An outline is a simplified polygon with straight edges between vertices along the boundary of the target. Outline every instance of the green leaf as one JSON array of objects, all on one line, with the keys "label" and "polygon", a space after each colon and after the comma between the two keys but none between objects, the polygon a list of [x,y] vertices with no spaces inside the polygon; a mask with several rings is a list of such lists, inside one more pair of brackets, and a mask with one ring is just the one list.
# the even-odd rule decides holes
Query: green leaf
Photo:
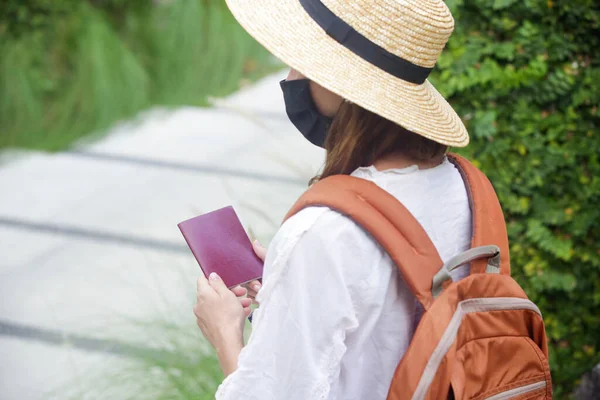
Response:
[{"label": "green leaf", "polygon": [[498,10],[509,7],[513,4],[517,2],[517,0],[494,0],[493,7],[494,10]]}]

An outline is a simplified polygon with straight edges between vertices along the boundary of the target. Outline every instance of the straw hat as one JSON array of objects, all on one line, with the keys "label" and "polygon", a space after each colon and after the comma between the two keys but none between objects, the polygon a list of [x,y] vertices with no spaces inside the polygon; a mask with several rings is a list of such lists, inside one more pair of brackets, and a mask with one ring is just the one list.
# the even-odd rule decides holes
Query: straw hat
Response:
[{"label": "straw hat", "polygon": [[231,11],[240,24],[258,41],[279,59],[320,85],[356,104],[394,122],[413,132],[448,146],[463,147],[469,143],[468,133],[458,115],[426,78],[436,62],[454,28],[454,19],[443,0],[226,0]]}]

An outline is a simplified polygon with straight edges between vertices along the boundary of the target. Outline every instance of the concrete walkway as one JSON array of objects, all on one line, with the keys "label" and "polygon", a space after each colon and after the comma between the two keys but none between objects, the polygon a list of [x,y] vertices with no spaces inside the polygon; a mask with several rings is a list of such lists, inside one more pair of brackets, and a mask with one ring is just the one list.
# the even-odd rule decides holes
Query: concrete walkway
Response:
[{"label": "concrete walkway", "polygon": [[[323,152],[304,140],[286,118],[278,82],[284,76],[278,73],[229,98],[215,101],[216,107],[211,109],[186,108],[173,111],[154,110],[141,116],[138,121],[121,124],[102,140],[76,146],[73,150],[54,154],[38,153],[2,154],[0,165],[0,400],[63,398],[61,390],[88,375],[125,366],[132,361],[122,355],[127,350],[150,347],[160,352],[161,345],[140,334],[129,321],[173,321],[194,327],[191,309],[194,299],[195,280],[200,271],[177,229],[176,223],[199,214],[232,204],[249,230],[264,243],[269,241],[288,208],[305,189],[308,180],[322,164]],[[112,394],[111,399],[129,398],[130,393]]]}]

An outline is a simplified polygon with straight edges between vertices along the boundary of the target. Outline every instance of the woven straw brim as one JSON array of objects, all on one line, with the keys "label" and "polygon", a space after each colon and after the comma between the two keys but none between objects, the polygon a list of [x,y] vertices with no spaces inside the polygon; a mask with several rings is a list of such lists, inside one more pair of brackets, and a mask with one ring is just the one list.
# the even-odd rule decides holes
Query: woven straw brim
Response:
[{"label": "woven straw brim", "polygon": [[[328,36],[321,27],[314,22],[297,0],[226,0],[233,15],[247,31],[252,36],[275,56],[310,79],[340,96],[409,130],[442,144],[455,147],[465,147],[469,141],[468,134],[464,125],[454,110],[429,81],[419,85],[404,81],[376,67],[358,56]],[[423,37],[423,48],[427,43],[427,37]]]}]

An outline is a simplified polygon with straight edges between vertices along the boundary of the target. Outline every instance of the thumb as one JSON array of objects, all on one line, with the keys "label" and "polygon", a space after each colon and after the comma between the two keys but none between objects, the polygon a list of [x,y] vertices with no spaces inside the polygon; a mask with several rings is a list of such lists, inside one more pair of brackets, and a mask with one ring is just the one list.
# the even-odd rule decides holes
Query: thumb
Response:
[{"label": "thumb", "polygon": [[267,250],[258,240],[255,240],[253,243],[253,248],[256,255],[264,262],[266,256]]},{"label": "thumb", "polygon": [[211,287],[220,295],[221,295],[230,291],[229,290],[221,278],[217,273],[213,272],[209,275],[209,278],[208,280]]}]

